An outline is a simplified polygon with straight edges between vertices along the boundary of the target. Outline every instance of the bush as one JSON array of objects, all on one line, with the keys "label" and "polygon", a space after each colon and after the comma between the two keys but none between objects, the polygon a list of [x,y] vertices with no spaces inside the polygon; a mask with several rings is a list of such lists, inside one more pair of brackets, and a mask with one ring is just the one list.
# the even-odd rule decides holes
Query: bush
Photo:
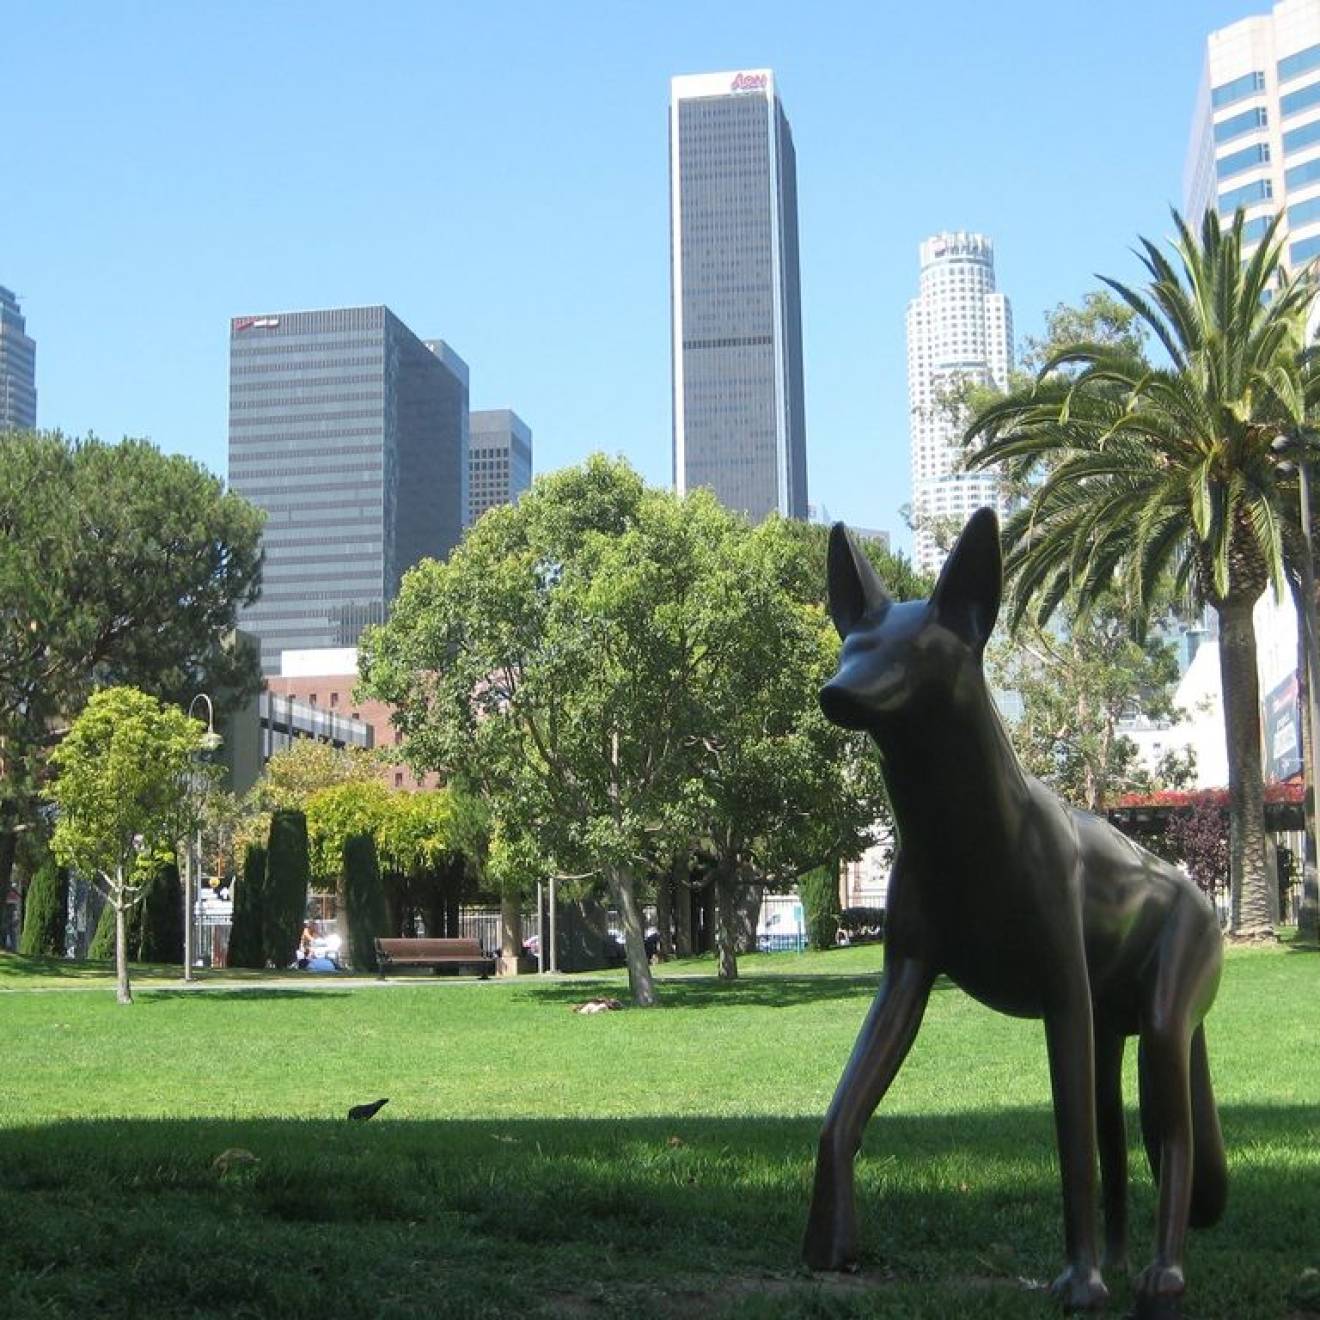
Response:
[{"label": "bush", "polygon": [[378,970],[374,939],[389,933],[387,912],[374,839],[369,834],[355,834],[346,839],[343,850],[342,889],[345,915],[348,925],[348,957],[350,965],[357,970]]},{"label": "bush", "polygon": [[883,941],[885,925],[885,908],[859,906],[842,909],[838,923],[838,931],[847,938],[846,943],[853,944]]},{"label": "bush", "polygon": [[[115,943],[115,915],[113,903],[107,900],[102,909],[99,920],[87,953],[88,960],[113,962],[116,956]],[[131,960],[136,959],[140,938],[140,928],[142,916],[141,903],[134,903],[126,912],[126,933],[127,957]]]},{"label": "bush", "polygon": [[63,957],[65,953],[68,892],[68,872],[48,859],[38,870],[29,885],[24,912],[24,922],[19,948],[21,954],[36,957]]},{"label": "bush", "polygon": [[299,810],[281,809],[273,812],[270,829],[262,919],[264,958],[280,969],[287,968],[293,960],[306,916],[310,871],[307,825],[305,815]]},{"label": "bush", "polygon": [[242,875],[235,883],[232,922],[227,958],[227,966],[249,968],[265,967],[262,918],[266,877],[266,848],[253,843],[246,848]]},{"label": "bush", "polygon": [[140,932],[137,954],[141,961],[161,963],[182,963],[184,955],[183,890],[177,866],[170,862],[158,867],[147,888],[140,906]]},{"label": "bush", "polygon": [[812,949],[825,950],[835,947],[841,909],[838,892],[838,871],[836,862],[831,862],[800,877],[798,887],[802,899],[808,944]]}]

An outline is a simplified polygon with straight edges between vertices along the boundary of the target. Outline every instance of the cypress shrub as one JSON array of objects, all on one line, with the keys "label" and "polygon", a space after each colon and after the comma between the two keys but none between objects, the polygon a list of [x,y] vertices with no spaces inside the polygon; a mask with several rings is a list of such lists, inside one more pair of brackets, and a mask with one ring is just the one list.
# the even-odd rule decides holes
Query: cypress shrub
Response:
[{"label": "cypress shrub", "polygon": [[306,820],[302,811],[283,809],[273,812],[267,854],[267,874],[262,917],[264,957],[277,968],[287,968],[294,958],[306,915],[310,868]]},{"label": "cypress shrub", "polygon": [[[113,962],[115,958],[115,916],[113,903],[107,900],[102,909],[99,920],[87,953],[88,960]],[[131,960],[137,960],[139,956],[142,915],[142,903],[134,903],[126,912],[126,933],[127,957]]]},{"label": "cypress shrub", "polygon": [[375,842],[368,833],[349,836],[344,845],[342,877],[344,910],[348,925],[348,954],[350,965],[357,970],[378,970],[373,939],[389,934],[388,915]]},{"label": "cypress shrub", "polygon": [[838,890],[838,865],[832,861],[798,878],[798,888],[802,899],[808,944],[812,949],[825,950],[835,948],[841,912]]},{"label": "cypress shrub", "polygon": [[19,953],[35,957],[63,957],[66,950],[65,942],[68,898],[68,872],[48,859],[38,870],[32,880],[27,894]]},{"label": "cypress shrub", "polygon": [[227,959],[227,966],[250,968],[265,967],[262,918],[266,877],[266,848],[252,843],[246,849],[242,874],[235,885],[232,920]]},{"label": "cypress shrub", "polygon": [[154,874],[141,903],[140,940],[138,955],[143,962],[182,963],[184,955],[183,889],[177,866],[170,862],[161,866]]}]

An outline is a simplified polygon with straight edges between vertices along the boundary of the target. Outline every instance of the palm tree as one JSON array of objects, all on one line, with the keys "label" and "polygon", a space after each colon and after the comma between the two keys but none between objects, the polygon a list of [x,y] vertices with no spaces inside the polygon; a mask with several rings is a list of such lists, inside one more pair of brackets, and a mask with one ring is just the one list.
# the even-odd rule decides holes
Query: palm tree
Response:
[{"label": "palm tree", "polygon": [[1071,591],[1084,603],[1120,586],[1140,622],[1148,618],[1157,583],[1167,575],[1197,604],[1208,603],[1219,617],[1221,674],[1229,766],[1233,933],[1264,939],[1273,935],[1266,868],[1260,723],[1253,608],[1268,583],[1283,584],[1283,523],[1289,515],[1271,442],[1291,432],[1304,410],[1304,369],[1300,357],[1311,284],[1284,273],[1276,219],[1255,251],[1243,261],[1243,213],[1226,230],[1209,210],[1198,239],[1175,211],[1177,266],[1145,238],[1138,253],[1151,279],[1143,291],[1105,280],[1164,349],[1168,364],[1154,367],[1140,355],[1105,345],[1079,344],[1061,350],[1045,365],[1036,383],[984,411],[968,430],[972,467],[999,466],[1016,481],[1035,475],[1030,497],[1005,526],[1006,566],[1014,597],[1012,623],[1030,613],[1043,622]]}]

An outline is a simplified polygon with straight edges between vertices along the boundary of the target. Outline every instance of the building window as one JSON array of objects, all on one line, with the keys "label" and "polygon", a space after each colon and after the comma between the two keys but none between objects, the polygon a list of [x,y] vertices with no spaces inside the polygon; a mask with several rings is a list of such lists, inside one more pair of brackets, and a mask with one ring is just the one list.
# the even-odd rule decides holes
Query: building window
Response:
[{"label": "building window", "polygon": [[1283,143],[1285,155],[1312,145],[1320,141],[1320,119],[1302,126],[1283,135]]},{"label": "building window", "polygon": [[1217,109],[1262,91],[1264,87],[1264,71],[1254,71],[1213,89],[1211,94],[1212,106]]},{"label": "building window", "polygon": [[402,771],[396,771],[394,775],[394,788],[402,788],[404,776]]},{"label": "building window", "polygon": [[1253,107],[1253,108],[1215,124],[1213,128],[1213,137],[1217,145],[1248,133],[1256,131],[1267,126],[1268,116],[1265,107]]},{"label": "building window", "polygon": [[1279,60],[1277,66],[1278,77],[1280,81],[1285,81],[1320,66],[1320,45],[1316,45]]},{"label": "building window", "polygon": [[1286,188],[1290,190],[1310,184],[1320,180],[1320,158],[1304,163],[1286,171],[1285,176]]},{"label": "building window", "polygon": [[330,697],[330,705],[332,709],[338,707],[339,695],[337,692],[331,692]]},{"label": "building window", "polygon": [[314,691],[307,696],[308,703],[312,706],[316,706],[318,698],[316,693]]},{"label": "building window", "polygon": [[1304,264],[1320,254],[1320,235],[1316,235],[1291,244],[1289,251],[1289,258],[1293,266],[1299,266]]},{"label": "building window", "polygon": [[1257,143],[1245,149],[1235,152],[1216,161],[1216,175],[1220,180],[1269,162],[1270,152],[1268,143]]},{"label": "building window", "polygon": [[1230,215],[1242,206],[1247,206],[1256,202],[1272,198],[1272,182],[1268,179],[1259,179],[1236,189],[1218,195],[1218,208],[1222,214]]},{"label": "building window", "polygon": [[1281,115],[1285,117],[1320,103],[1320,83],[1315,83],[1282,97],[1280,101]]}]

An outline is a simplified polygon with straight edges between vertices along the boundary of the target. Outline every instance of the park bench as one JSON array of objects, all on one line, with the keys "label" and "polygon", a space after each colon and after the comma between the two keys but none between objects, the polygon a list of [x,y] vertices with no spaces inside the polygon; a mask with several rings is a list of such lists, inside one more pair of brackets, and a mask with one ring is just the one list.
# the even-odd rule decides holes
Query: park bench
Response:
[{"label": "park bench", "polygon": [[477,941],[473,939],[453,938],[377,937],[374,941],[380,975],[384,976],[386,970],[398,967],[431,967],[438,973],[442,968],[473,969],[485,980],[496,970],[496,960],[485,955]]}]

